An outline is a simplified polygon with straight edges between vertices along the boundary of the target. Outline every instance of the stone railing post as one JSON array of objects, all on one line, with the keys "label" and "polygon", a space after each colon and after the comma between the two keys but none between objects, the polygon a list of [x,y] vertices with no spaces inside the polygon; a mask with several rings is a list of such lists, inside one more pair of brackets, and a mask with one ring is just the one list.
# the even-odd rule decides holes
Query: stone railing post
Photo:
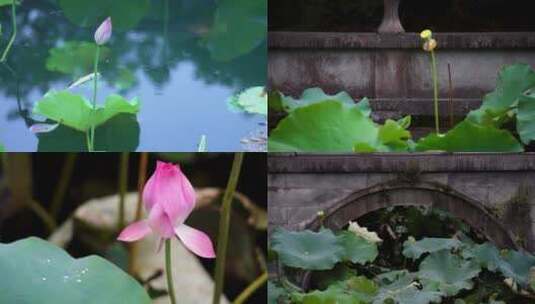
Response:
[{"label": "stone railing post", "polygon": [[378,33],[403,33],[404,29],[401,23],[399,16],[399,5],[401,0],[384,0],[384,14],[382,22],[378,29]]}]

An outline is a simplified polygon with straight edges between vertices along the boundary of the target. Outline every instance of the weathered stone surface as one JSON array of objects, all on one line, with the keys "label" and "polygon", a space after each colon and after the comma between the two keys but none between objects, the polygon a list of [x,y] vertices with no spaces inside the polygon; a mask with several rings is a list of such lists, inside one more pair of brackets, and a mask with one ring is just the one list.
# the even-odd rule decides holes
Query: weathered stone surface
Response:
[{"label": "weathered stone surface", "polygon": [[[422,43],[418,33],[361,33],[273,32],[268,34],[268,77],[269,87],[296,97],[300,95],[305,88],[320,87],[330,94],[346,90],[356,101],[363,97],[369,97],[375,120],[380,121],[409,114],[415,117],[412,128],[425,127],[433,111],[433,90],[430,72],[429,54],[421,50]],[[452,113],[455,119],[463,118],[469,110],[479,107],[483,96],[495,88],[498,72],[504,65],[516,63],[526,63],[535,67],[535,33],[438,33],[434,35],[438,42],[437,58],[439,82],[440,113]],[[282,116],[270,115],[270,128],[274,125]],[[448,65],[451,67],[452,89],[450,94]]]},{"label": "weathered stone surface", "polygon": [[276,226],[284,226],[291,229],[317,228],[317,211],[326,211],[326,225],[336,229],[365,214],[384,207],[404,205],[423,205],[444,209],[465,221],[500,246],[509,247],[522,246],[535,253],[535,165],[535,153],[518,154],[390,154],[340,155],[284,154],[271,154],[268,161],[269,175],[268,191],[270,231]]}]

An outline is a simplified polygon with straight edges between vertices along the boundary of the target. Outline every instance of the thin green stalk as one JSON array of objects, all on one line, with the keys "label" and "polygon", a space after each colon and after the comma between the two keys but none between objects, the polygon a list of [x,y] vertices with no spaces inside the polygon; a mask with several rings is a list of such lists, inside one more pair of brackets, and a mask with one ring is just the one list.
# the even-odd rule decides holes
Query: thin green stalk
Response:
[{"label": "thin green stalk", "polygon": [[26,202],[30,210],[31,210],[41,219],[46,226],[49,233],[51,234],[57,227],[56,221],[54,219],[47,211],[46,209],[42,207],[40,203],[34,200],[30,200]]},{"label": "thin green stalk", "polygon": [[12,23],[13,31],[10,39],[7,46],[2,55],[0,62],[5,62],[7,58],[7,56],[15,40],[17,33],[16,13],[16,0],[12,0],[12,6],[11,4],[12,10]]},{"label": "thin green stalk", "polygon": [[51,205],[50,212],[53,218],[57,219],[62,203],[63,203],[66,192],[71,179],[77,154],[75,153],[67,153],[66,156],[60,177],[58,185],[54,194],[53,199]]},{"label": "thin green stalk", "polygon": [[258,289],[264,285],[267,281],[268,277],[268,273],[264,272],[263,274],[256,279],[245,289],[244,289],[234,301],[233,304],[240,304],[245,303],[246,300]]},{"label": "thin green stalk", "polygon": [[171,239],[167,239],[165,242],[165,249],[166,269],[166,273],[168,289],[168,293],[171,301],[171,304],[176,304],[176,299],[174,290],[174,286],[172,274],[172,270],[171,251]]},{"label": "thin green stalk", "polygon": [[[142,211],[142,195],[143,187],[145,183],[146,179],[146,174],[148,162],[148,152],[144,152],[140,153],[139,164],[138,177],[138,181],[137,190],[138,188],[137,203],[135,217],[134,221],[138,221],[141,219]],[[138,251],[137,242],[133,242],[129,244],[128,270],[129,274],[135,275],[136,271],[136,262]]]},{"label": "thin green stalk", "polygon": [[243,158],[243,151],[235,154],[229,179],[223,198],[219,226],[219,232],[217,242],[217,255],[215,270],[215,286],[214,291],[213,304],[219,304],[224,285],[224,277],[227,251],[231,209],[231,205],[234,195],[239,177]]},{"label": "thin green stalk", "polygon": [[202,135],[200,140],[198,146],[197,152],[207,152],[207,144],[206,135]]},{"label": "thin green stalk", "polygon": [[440,132],[439,119],[439,115],[438,94],[438,81],[437,68],[435,54],[433,50],[431,50],[431,59],[432,73],[434,92],[434,109],[435,123],[436,133],[439,134]]},{"label": "thin green stalk", "polygon": [[122,152],[120,158],[119,181],[119,203],[118,226],[118,232],[125,226],[125,197],[127,189],[127,185],[129,166],[129,152]]},{"label": "thin green stalk", "polygon": [[95,120],[97,105],[97,92],[98,76],[97,78],[98,72],[98,65],[100,54],[100,46],[96,44],[96,51],[94,65],[94,77],[93,98],[93,107],[92,116],[91,127],[90,144],[89,151],[92,152],[94,151],[94,144],[95,124]]}]

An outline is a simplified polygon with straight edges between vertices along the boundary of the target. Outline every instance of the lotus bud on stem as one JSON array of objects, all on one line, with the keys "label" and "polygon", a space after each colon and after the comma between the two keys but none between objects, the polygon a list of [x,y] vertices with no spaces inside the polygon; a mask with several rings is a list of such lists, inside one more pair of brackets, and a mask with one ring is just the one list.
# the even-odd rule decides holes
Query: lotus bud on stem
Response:
[{"label": "lotus bud on stem", "polygon": [[133,242],[141,239],[151,233],[156,233],[160,239],[160,243],[165,243],[165,260],[168,291],[172,304],[176,303],[172,273],[171,246],[171,239],[177,237],[190,252],[204,258],[216,258],[210,237],[203,232],[185,224],[186,220],[194,209],[196,202],[196,194],[193,187],[178,165],[158,161],[156,170],[146,183],[142,193],[144,206],[148,213],[148,218],[133,222],[121,231],[118,240],[126,242]]},{"label": "lotus bud on stem", "polygon": [[91,125],[90,133],[87,135],[88,149],[90,152],[94,151],[95,145],[94,141],[95,131],[95,125],[96,107],[97,99],[98,69],[98,65],[100,58],[100,46],[104,45],[110,40],[112,33],[112,20],[109,16],[97,29],[94,34],[94,38],[96,45],[96,50],[94,64],[94,81],[92,106],[93,106]]},{"label": "lotus bud on stem", "polygon": [[437,41],[433,38],[433,34],[431,30],[427,29],[420,33],[421,38],[424,42],[423,46],[423,50],[430,53],[433,85],[434,99],[434,113],[435,125],[436,133],[439,134],[440,132],[439,118],[438,95],[438,80],[436,59],[434,50],[436,49],[437,45]]}]

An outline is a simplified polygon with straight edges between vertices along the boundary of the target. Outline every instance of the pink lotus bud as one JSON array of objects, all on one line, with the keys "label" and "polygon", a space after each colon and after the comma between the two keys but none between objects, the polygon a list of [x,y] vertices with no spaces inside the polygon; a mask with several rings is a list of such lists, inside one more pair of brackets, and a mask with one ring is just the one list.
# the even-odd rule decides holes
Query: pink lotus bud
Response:
[{"label": "pink lotus bud", "polygon": [[162,239],[169,239],[176,235],[181,240],[185,247],[197,255],[206,258],[214,258],[215,254],[211,240],[206,234],[184,224],[185,221],[195,207],[196,195],[193,187],[178,165],[158,161],[156,170],[146,183],[143,192],[143,200],[144,206],[149,214],[148,219],[132,223],[121,232],[118,238],[119,240],[129,242],[138,240],[144,237],[151,231],[157,233]]},{"label": "pink lotus bud", "polygon": [[112,22],[111,17],[108,17],[98,28],[95,33],[94,38],[97,45],[102,45],[106,44],[109,40],[111,36],[112,32]]}]

